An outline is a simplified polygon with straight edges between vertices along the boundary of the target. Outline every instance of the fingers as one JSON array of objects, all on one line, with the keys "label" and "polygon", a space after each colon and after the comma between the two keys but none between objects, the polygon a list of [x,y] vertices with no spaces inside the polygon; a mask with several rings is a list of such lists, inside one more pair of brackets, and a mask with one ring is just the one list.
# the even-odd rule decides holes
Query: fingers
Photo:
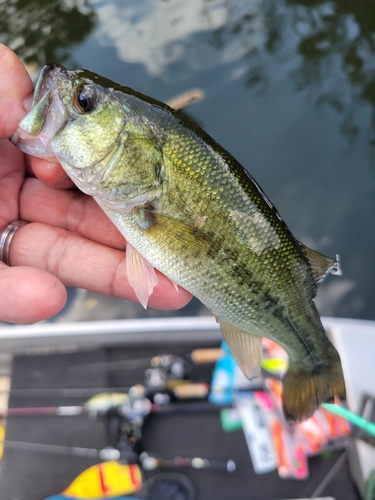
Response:
[{"label": "fingers", "polygon": [[[138,301],[127,279],[124,264],[124,255],[125,241],[123,237],[93,199],[78,191],[68,190],[56,190],[48,187],[36,179],[26,179],[20,197],[20,219],[56,226],[52,228],[39,224],[31,224],[21,230],[29,233],[30,241],[26,241],[27,233],[18,247],[16,239],[11,250],[16,249],[14,258],[12,252],[12,265],[33,265],[46,269],[57,276],[66,285],[78,286],[106,294],[111,294],[131,300]],[[189,293],[182,289],[176,292],[173,284],[165,277],[159,273],[159,283],[149,301],[150,307],[165,309],[176,309],[185,305],[192,298]]]},{"label": "fingers", "polygon": [[29,175],[32,173],[48,186],[61,189],[65,189],[70,188],[74,186],[74,184],[62,168],[60,164],[56,162],[52,162],[44,159],[33,157],[26,155],[28,171]]},{"label": "fingers", "polygon": [[[16,132],[19,122],[24,116],[27,110],[30,108],[33,88],[32,82],[22,62],[9,48],[4,45],[0,44],[0,137],[9,138]],[[71,187],[73,184],[68,177],[59,164],[35,158],[29,160],[36,176],[48,185],[62,188]]]},{"label": "fingers", "polygon": [[37,179],[26,179],[20,195],[20,218],[29,221],[45,223],[49,225],[66,229],[72,232],[76,232],[88,239],[117,249],[124,250],[125,246],[125,241],[123,237],[97,204],[93,198],[85,195],[77,190],[57,190],[46,186]]},{"label": "fingers", "polygon": [[[55,228],[39,223],[31,223],[18,231],[13,240],[11,252],[11,263],[15,266],[29,266],[46,270],[55,276],[67,286],[74,286],[138,302],[134,292],[128,281],[125,268],[124,252],[98,244],[86,239],[79,235],[59,228]],[[185,305],[191,299],[191,294],[182,289],[176,290],[171,282],[163,274],[158,273],[159,282],[149,300],[149,306],[160,309],[177,309]]]},{"label": "fingers", "polygon": [[66,300],[66,290],[60,281],[54,276],[40,269],[33,269],[25,267],[10,268],[0,262],[0,320],[8,322],[23,323],[32,323],[49,318],[56,314],[64,307]]},{"label": "fingers", "polygon": [[18,150],[6,139],[0,139],[0,230],[7,226],[8,222],[13,222],[19,218],[19,212],[18,205],[19,191],[22,185],[24,177],[24,169],[23,154]]},{"label": "fingers", "polygon": [[15,132],[19,122],[25,114],[23,104],[23,100],[32,92],[33,86],[32,82],[24,66],[20,60],[9,48],[4,45],[0,44],[0,137],[10,138]]}]

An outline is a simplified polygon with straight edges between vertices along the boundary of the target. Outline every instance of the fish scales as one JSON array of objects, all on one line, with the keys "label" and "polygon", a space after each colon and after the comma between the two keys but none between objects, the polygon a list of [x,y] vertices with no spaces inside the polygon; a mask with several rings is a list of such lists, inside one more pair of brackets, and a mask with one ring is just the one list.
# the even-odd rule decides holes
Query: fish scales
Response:
[{"label": "fish scales", "polygon": [[[290,328],[287,318],[287,311],[283,308],[282,296],[277,290],[278,283],[286,285],[278,271],[276,286],[273,277],[272,268],[277,268],[278,257],[273,250],[265,251],[261,262],[254,258],[246,244],[234,240],[236,233],[230,220],[220,216],[214,205],[212,214],[206,210],[207,220],[203,228],[196,229],[184,223],[178,226],[175,219],[158,217],[155,225],[146,230],[147,235],[140,231],[133,242],[134,246],[139,246],[140,240],[144,239],[145,250],[154,242],[157,256],[149,258],[159,269],[167,269],[167,265],[163,261],[167,253],[171,255],[182,255],[181,266],[170,277],[187,288],[224,319],[260,335],[265,332],[276,339],[282,332],[280,320]],[[268,300],[278,307],[279,315],[271,314],[261,318],[259,311],[265,303],[262,299],[262,291],[267,292]],[[286,240],[286,252],[291,252],[290,246]],[[187,183],[188,190],[195,188]],[[208,284],[202,282],[202,274]],[[174,201],[177,206],[181,197]],[[199,275],[195,272],[199,264]],[[301,302],[297,295],[296,304]],[[176,210],[172,201],[171,206]],[[185,254],[188,247],[189,253]],[[161,253],[160,248],[165,249]]]},{"label": "fish scales", "polygon": [[[189,175],[190,165],[186,164],[184,152],[188,151],[192,140],[184,140],[182,128],[180,135],[173,135],[170,141],[169,136],[164,147],[164,156],[172,158],[172,165],[181,172],[182,177],[186,171],[192,181],[190,186],[185,179],[181,180],[176,171],[170,176],[177,185],[185,183],[185,193],[200,192],[197,188],[204,186],[203,192],[208,194],[209,200],[204,200],[204,206],[212,205],[213,213],[208,215],[206,224],[193,238],[198,238],[203,233],[209,236],[206,243],[208,257],[217,246],[220,250],[215,263],[216,273],[223,276],[223,269],[227,270],[223,283],[228,282],[233,275],[236,283],[244,277],[244,287],[238,295],[237,303],[246,314],[239,314],[235,310],[232,317],[224,318],[233,321],[247,321],[246,327],[258,330],[255,321],[245,308],[248,302],[265,304],[261,297],[261,290],[265,289],[271,302],[278,304],[279,316],[281,316],[282,301],[278,299],[285,294],[290,297],[290,292],[293,292],[297,307],[301,302],[300,295],[295,293],[297,283],[290,276],[290,268],[301,259],[301,251],[282,222],[277,217],[256,189],[250,189],[250,195],[255,198],[255,202],[249,197],[249,193],[239,191],[237,178],[232,173],[236,170],[243,176],[243,168],[232,160],[232,164],[218,152],[215,164],[213,165],[212,152],[202,145],[198,157],[203,158],[199,163],[207,166],[200,169],[208,174],[200,178],[200,186],[194,185],[195,176]],[[227,296],[217,286],[217,299]],[[218,222],[218,218],[222,213],[226,214],[226,220]],[[197,289],[194,293],[202,298],[203,302],[208,302]],[[235,245],[240,233],[243,245]],[[260,251],[252,252],[248,245],[249,241],[253,243],[252,247]],[[169,155],[169,151],[181,151],[180,155]],[[199,205],[193,205],[192,212],[199,212]],[[177,191],[168,185],[166,189],[173,193]],[[302,262],[303,271],[302,276],[306,273],[306,264]],[[233,217],[233,210],[238,210],[239,215]],[[309,290],[313,290],[313,280],[311,279]],[[250,218],[252,223],[246,224],[246,217]],[[274,334],[280,335],[280,325]],[[257,224],[253,223],[254,218],[258,215]],[[211,270],[213,262],[209,261],[208,266]],[[197,155],[197,145],[193,155]],[[227,241],[227,251],[223,246]],[[244,182],[245,189],[250,185]],[[188,196],[184,203],[190,202]],[[202,266],[201,255],[198,259]],[[222,193],[229,193],[225,198]],[[189,276],[194,276],[189,269]],[[287,273],[281,272],[284,267]],[[197,136],[193,143],[197,144]],[[284,309],[284,317],[288,314]],[[272,297],[271,289],[275,292]],[[221,227],[221,234],[217,231]],[[172,168],[167,170],[172,173]],[[272,330],[267,333],[272,335]],[[254,253],[258,253],[255,259]]]},{"label": "fish scales", "polygon": [[[155,281],[151,265],[199,298],[218,318],[224,337],[245,374],[252,376],[259,371],[261,336],[267,336],[286,349],[290,358],[289,369],[284,379],[283,408],[288,421],[306,419],[324,400],[345,396],[345,386],[339,356],[325,334],[313,301],[318,281],[336,265],[335,261],[309,249],[295,239],[273,206],[253,179],[233,157],[196,125],[180,113],[157,101],[84,70],[72,71],[54,65],[43,68],[38,81],[31,111],[21,123],[12,141],[25,152],[46,158],[55,157],[80,188],[88,194],[92,195],[128,241],[127,258],[129,277],[141,301],[146,303]],[[141,269],[143,278],[138,279]]]}]

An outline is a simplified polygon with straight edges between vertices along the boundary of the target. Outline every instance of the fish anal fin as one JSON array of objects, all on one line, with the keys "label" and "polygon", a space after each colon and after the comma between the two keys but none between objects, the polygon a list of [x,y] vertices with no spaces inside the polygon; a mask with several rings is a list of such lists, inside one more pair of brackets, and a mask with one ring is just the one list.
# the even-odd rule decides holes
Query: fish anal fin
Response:
[{"label": "fish anal fin", "polygon": [[243,372],[249,380],[258,376],[260,372],[262,353],[262,337],[250,334],[218,318],[217,319],[219,324],[225,341],[228,345],[236,361]]},{"label": "fish anal fin", "polygon": [[301,248],[307,259],[308,260],[313,279],[316,284],[323,280],[327,273],[330,272],[333,274],[340,275],[341,271],[339,263],[339,258],[340,257],[336,256],[336,260],[327,257],[320,253],[315,251],[304,245],[300,243]]},{"label": "fish anal fin", "polygon": [[141,305],[146,309],[147,307],[148,300],[153,291],[154,287],[158,284],[158,278],[154,268],[137,250],[128,243],[126,250],[126,270],[129,283],[132,287]]}]

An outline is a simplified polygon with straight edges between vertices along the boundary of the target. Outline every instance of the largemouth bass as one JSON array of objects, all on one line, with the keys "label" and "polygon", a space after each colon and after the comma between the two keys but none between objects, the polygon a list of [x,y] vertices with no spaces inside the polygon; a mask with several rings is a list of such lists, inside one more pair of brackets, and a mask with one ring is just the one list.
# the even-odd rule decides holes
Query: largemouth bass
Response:
[{"label": "largemouth bass", "polygon": [[126,265],[129,280],[144,307],[157,281],[155,268],[199,298],[216,316],[225,339],[244,373],[250,378],[258,374],[261,360],[261,337],[266,336],[285,348],[289,356],[289,368],[283,380],[283,407],[286,418],[292,422],[308,418],[324,401],[345,397],[345,386],[339,355],[326,336],[313,300],[318,282],[330,271],[337,274],[338,263],[308,248],[294,238],[274,207],[254,180],[234,158],[202,130],[183,115],[164,104],[86,70],[70,71],[56,64],[43,67],[36,85],[32,108],[22,121],[12,141],[25,153],[48,159],[57,159],[78,187],[94,198],[127,240]]}]

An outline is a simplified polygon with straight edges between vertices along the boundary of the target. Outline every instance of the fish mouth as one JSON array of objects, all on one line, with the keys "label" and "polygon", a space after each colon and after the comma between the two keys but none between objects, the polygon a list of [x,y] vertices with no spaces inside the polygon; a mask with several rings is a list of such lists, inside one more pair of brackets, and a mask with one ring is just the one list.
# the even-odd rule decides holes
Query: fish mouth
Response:
[{"label": "fish mouth", "polygon": [[35,88],[31,109],[19,124],[18,129],[11,139],[11,142],[26,153],[43,158],[50,159],[55,159],[53,155],[48,151],[48,143],[65,122],[67,115],[66,109],[59,95],[57,87],[57,81],[61,74],[66,71],[64,67],[57,64],[49,64],[44,66],[40,72]]},{"label": "fish mouth", "polygon": [[32,108],[46,95],[50,94],[54,86],[56,86],[57,79],[62,70],[66,70],[63,66],[56,64],[46,64],[41,70],[38,77],[35,88],[34,92],[34,96],[32,104]]}]

